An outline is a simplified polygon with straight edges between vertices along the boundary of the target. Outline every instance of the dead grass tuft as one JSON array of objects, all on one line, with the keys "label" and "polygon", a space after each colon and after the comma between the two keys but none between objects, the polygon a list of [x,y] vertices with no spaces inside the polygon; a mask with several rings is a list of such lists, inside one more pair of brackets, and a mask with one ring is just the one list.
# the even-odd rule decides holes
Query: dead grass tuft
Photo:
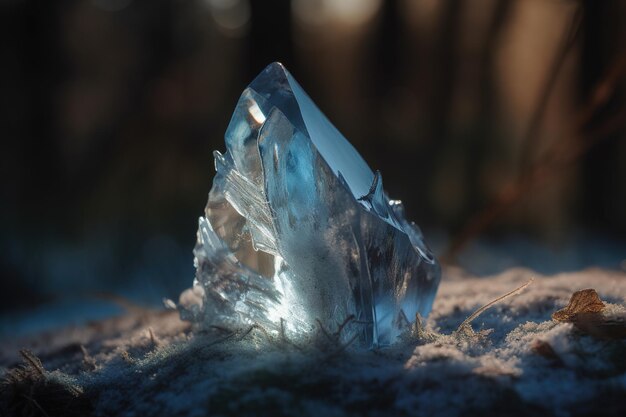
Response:
[{"label": "dead grass tuft", "polygon": [[21,350],[20,353],[23,359],[24,364],[8,371],[0,386],[0,415],[19,417],[52,417],[56,416],[71,417],[88,415],[92,408],[91,403],[81,388],[64,380],[57,375],[46,371],[38,357],[28,350]]}]

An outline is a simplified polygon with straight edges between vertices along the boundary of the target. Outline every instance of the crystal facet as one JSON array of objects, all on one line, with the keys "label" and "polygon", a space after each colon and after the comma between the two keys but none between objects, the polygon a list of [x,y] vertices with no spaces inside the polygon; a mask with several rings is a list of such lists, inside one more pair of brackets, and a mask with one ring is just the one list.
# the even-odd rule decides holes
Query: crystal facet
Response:
[{"label": "crystal facet", "polygon": [[424,316],[430,311],[440,278],[439,265],[425,244],[419,228],[405,219],[402,203],[388,198],[383,189],[380,172],[374,173],[354,148],[326,118],[285,68],[280,63],[272,63],[242,93],[225,135],[227,152],[214,152],[216,173],[204,216],[199,219],[198,241],[194,250],[196,271],[194,287],[181,295],[181,309],[183,317],[202,324],[240,327],[257,323],[272,331],[282,330],[292,335],[303,335],[312,330],[318,320],[330,330],[349,317],[355,317],[343,331],[344,338],[357,336],[363,347],[391,344],[418,313]]}]

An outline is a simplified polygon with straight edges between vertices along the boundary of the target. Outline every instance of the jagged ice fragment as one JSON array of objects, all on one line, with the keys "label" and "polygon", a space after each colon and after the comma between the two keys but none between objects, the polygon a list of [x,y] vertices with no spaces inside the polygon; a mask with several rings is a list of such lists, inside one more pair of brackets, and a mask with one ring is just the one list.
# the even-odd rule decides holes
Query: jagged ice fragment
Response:
[{"label": "jagged ice fragment", "polygon": [[354,148],[326,118],[285,68],[280,63],[272,63],[242,93],[225,135],[226,153],[214,152],[216,172],[204,217],[200,217],[197,244],[194,250],[196,273],[193,288],[183,293],[179,305],[183,317],[203,325],[241,327],[257,323],[272,331],[284,331],[296,337],[310,332],[318,320],[330,330],[352,315],[354,319],[344,332],[346,337],[357,335],[361,346],[372,347],[391,344],[419,312],[423,317],[430,311],[440,278],[440,267],[426,245],[418,227],[405,219],[401,202],[388,198],[383,189],[380,172],[374,173]]}]

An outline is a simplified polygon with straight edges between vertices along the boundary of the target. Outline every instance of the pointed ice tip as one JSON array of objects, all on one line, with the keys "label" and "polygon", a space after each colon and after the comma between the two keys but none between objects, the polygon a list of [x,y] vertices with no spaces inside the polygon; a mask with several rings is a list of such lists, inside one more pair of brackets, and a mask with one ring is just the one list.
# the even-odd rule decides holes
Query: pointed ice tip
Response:
[{"label": "pointed ice tip", "polygon": [[367,194],[374,179],[374,174],[367,164],[354,148],[323,114],[285,67],[280,62],[272,62],[247,86],[264,99],[264,102],[257,100],[261,110],[267,117],[273,108],[278,108],[293,125],[297,129],[311,140],[319,153],[336,175],[342,174],[348,187],[356,199]]},{"label": "pointed ice tip", "polygon": [[281,70],[286,72],[287,70],[285,66],[280,62],[276,61],[273,62],[266,66],[265,70],[275,69],[276,70],[280,69]]},{"label": "pointed ice tip", "polygon": [[288,77],[290,76],[289,72],[282,63],[276,61],[271,63],[264,68],[250,84],[249,86],[256,90],[267,88],[272,85],[281,85],[288,84]]}]

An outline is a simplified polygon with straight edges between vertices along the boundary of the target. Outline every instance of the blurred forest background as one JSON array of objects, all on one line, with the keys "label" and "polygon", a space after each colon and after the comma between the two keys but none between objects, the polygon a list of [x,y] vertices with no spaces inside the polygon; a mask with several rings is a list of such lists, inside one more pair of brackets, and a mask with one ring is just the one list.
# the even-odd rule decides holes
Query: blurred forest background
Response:
[{"label": "blurred forest background", "polygon": [[404,200],[408,213],[422,228],[437,254],[481,274],[517,264],[551,272],[594,265],[626,269],[626,110],[626,0],[192,0],[1,0],[0,126],[3,141],[0,156],[0,313],[8,320],[18,311],[67,295],[81,297],[106,290],[152,304],[164,296],[174,298],[193,278],[192,254],[198,217],[202,214],[214,172],[211,150],[224,150],[223,135],[240,92],[270,61],[282,61],[325,113],[363,155],[372,168],[381,170],[389,196]]}]

